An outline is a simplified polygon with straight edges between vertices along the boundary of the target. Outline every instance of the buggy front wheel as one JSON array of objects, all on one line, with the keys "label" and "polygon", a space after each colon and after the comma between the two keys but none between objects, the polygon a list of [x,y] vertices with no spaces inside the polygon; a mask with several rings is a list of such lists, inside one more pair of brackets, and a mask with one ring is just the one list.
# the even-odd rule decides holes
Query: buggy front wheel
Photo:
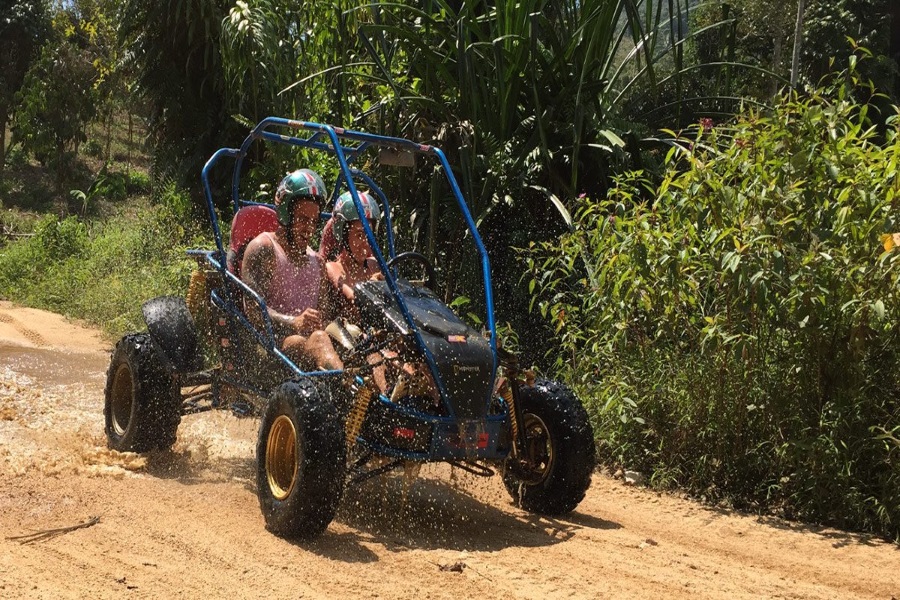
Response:
[{"label": "buggy front wheel", "polygon": [[287,381],[276,389],[268,403],[262,418],[257,445],[257,489],[261,508],[268,529],[277,535],[287,537],[312,538],[321,534],[333,519],[343,493],[346,451],[342,424],[335,408],[323,398],[315,384],[311,380]]},{"label": "buggy front wheel", "polygon": [[595,446],[592,429],[586,411],[576,396],[563,385],[548,380],[537,380],[533,386],[523,386],[520,390],[520,412],[523,416],[524,444],[518,457],[510,458],[503,477],[505,486],[517,505],[528,511],[548,515],[559,515],[572,511],[584,497],[589,486],[595,463]]}]

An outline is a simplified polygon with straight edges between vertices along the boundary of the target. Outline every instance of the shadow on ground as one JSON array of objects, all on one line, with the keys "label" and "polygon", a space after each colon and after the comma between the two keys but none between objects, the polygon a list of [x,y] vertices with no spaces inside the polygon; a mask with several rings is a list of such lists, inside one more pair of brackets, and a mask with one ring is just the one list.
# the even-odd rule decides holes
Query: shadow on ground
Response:
[{"label": "shadow on ground", "polygon": [[[415,479],[405,497],[402,477],[389,476],[374,479],[346,489],[334,523],[316,540],[289,540],[299,548],[335,560],[364,563],[378,561],[378,556],[365,545],[374,544],[394,553],[417,549],[495,552],[511,547],[538,548],[566,541],[582,530],[611,530],[621,528],[619,524],[577,510],[561,517],[546,517],[527,513],[516,508],[500,483],[494,480],[474,478],[461,483],[432,474]],[[256,495],[256,460],[251,457],[207,457],[194,451],[176,450],[148,454],[147,473],[158,478],[175,480],[186,485],[215,482],[238,482],[251,494]]]},{"label": "shadow on ground", "polygon": [[495,552],[511,547],[537,548],[564,542],[583,529],[619,529],[620,524],[575,511],[563,517],[551,518],[525,513],[515,508],[508,496],[483,499],[442,479],[421,478],[414,483],[404,504],[402,479],[386,478],[381,481],[373,481],[347,490],[336,520],[355,531],[348,533],[335,533],[332,527],[317,541],[300,545],[304,548],[332,559],[358,561],[377,560],[376,556],[361,546],[361,542],[378,544],[390,551],[399,552],[415,549]]},{"label": "shadow on ground", "polygon": [[819,525],[787,520],[783,518],[770,515],[765,515],[757,517],[757,522],[776,529],[787,531],[793,531],[806,534],[810,533],[832,541],[832,547],[839,548],[854,545],[861,545],[873,547],[888,544],[892,545],[896,551],[900,551],[900,544],[891,544],[890,540],[871,534],[851,532]]}]

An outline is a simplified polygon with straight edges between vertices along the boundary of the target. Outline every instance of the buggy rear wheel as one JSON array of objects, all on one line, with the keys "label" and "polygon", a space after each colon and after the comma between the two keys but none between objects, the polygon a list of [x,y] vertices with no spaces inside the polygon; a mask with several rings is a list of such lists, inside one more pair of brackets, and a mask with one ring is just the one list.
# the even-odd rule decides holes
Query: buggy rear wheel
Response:
[{"label": "buggy rear wheel", "polygon": [[592,428],[586,412],[577,397],[566,387],[553,381],[537,380],[534,386],[523,386],[520,391],[520,407],[523,418],[524,444],[519,457],[509,458],[517,464],[507,464],[503,478],[506,488],[518,506],[531,512],[549,515],[559,515],[572,511],[584,497],[595,465],[595,447]]},{"label": "buggy rear wheel", "polygon": [[257,488],[261,509],[268,529],[277,535],[287,537],[313,538],[321,534],[333,519],[343,493],[346,454],[343,426],[335,407],[325,399],[311,380],[287,381],[276,389],[263,414],[257,445]]},{"label": "buggy rear wheel", "polygon": [[155,449],[168,449],[174,444],[181,417],[181,398],[177,385],[156,351],[148,333],[126,335],[116,345],[107,374],[104,411],[105,429],[109,448],[119,451],[143,452]]}]

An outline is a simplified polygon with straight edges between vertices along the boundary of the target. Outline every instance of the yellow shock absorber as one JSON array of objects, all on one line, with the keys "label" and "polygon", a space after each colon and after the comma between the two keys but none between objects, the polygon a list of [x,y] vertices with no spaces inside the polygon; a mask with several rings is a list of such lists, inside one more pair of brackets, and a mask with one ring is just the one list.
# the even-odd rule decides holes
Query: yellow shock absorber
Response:
[{"label": "yellow shock absorber", "polygon": [[518,429],[519,425],[516,418],[515,401],[510,383],[506,381],[501,393],[509,409],[510,421],[513,438],[513,440],[518,440]]},{"label": "yellow shock absorber", "polygon": [[346,442],[348,451],[353,448],[360,433],[373,393],[367,380],[356,392],[351,409],[346,422]]},{"label": "yellow shock absorber", "polygon": [[191,275],[189,286],[186,299],[186,303],[189,311],[195,320],[199,320],[199,316],[205,301],[209,294],[206,275],[202,269],[195,269]]}]

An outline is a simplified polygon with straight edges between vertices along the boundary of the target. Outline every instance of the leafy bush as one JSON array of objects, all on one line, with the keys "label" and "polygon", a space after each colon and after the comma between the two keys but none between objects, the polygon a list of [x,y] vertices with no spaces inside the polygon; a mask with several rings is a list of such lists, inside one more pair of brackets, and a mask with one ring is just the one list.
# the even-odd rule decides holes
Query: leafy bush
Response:
[{"label": "leafy bush", "polygon": [[589,403],[604,460],[652,472],[654,484],[682,486],[709,499],[777,510],[805,519],[900,536],[900,338],[898,334],[900,266],[898,210],[900,206],[900,142],[897,117],[890,119],[886,139],[878,140],[866,114],[869,89],[850,70],[806,95],[785,97],[769,116],[749,111],[731,128],[701,126],[693,140],[678,140],[668,156],[669,172],[657,186],[640,173],[626,174],[603,201],[584,200],[576,214],[575,229],[558,243],[532,246],[526,256],[541,312],[557,327],[561,348],[556,364]]},{"label": "leafy bush", "polygon": [[103,152],[103,148],[99,141],[95,139],[88,139],[83,146],[83,150],[86,155],[97,158],[101,156]]},{"label": "leafy bush", "polygon": [[30,67],[18,96],[19,103],[16,111],[13,130],[15,140],[21,143],[23,149],[33,154],[43,164],[53,166],[59,185],[73,167],[74,155],[80,143],[85,140],[85,124],[93,118],[96,112],[93,82],[96,71],[88,56],[79,49],[74,41],[64,40],[59,43],[45,45],[39,58]]},{"label": "leafy bush", "polygon": [[45,217],[38,225],[34,236],[8,245],[0,253],[0,297],[80,318],[101,326],[112,335],[144,327],[139,307],[144,300],[159,295],[184,293],[193,262],[185,256],[184,248],[203,244],[192,230],[185,229],[183,222],[163,206],[143,210],[132,216],[120,216],[90,228],[73,216],[59,222],[54,216]]},{"label": "leafy bush", "polygon": [[151,188],[150,176],[145,172],[136,170],[130,170],[127,174],[127,194],[145,194],[150,192]]}]

